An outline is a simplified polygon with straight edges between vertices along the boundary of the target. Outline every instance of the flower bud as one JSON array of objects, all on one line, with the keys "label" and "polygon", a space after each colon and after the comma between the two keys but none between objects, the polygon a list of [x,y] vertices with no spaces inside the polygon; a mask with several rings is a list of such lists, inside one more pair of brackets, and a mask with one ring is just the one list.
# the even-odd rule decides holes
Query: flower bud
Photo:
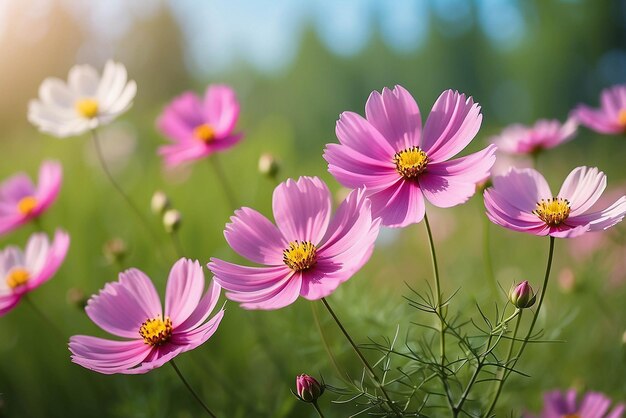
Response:
[{"label": "flower bud", "polygon": [[277,160],[272,154],[268,153],[263,153],[260,157],[258,164],[258,169],[260,173],[267,176],[271,178],[275,178],[278,173],[280,168]]},{"label": "flower bud", "polygon": [[170,206],[170,201],[167,195],[163,191],[157,190],[153,195],[151,201],[151,208],[152,212],[156,215],[162,215]]},{"label": "flower bud", "polygon": [[316,379],[306,374],[302,374],[296,377],[296,387],[297,395],[299,399],[305,402],[316,402],[319,397],[323,394],[324,390],[324,385],[319,383]]},{"label": "flower bud", "polygon": [[527,280],[517,284],[513,284],[509,292],[509,299],[512,304],[516,307],[520,309],[531,308],[529,307],[533,306],[536,300],[536,295]]},{"label": "flower bud", "polygon": [[180,227],[182,219],[182,215],[178,210],[174,209],[169,209],[164,213],[163,218],[163,224],[167,233],[173,233],[177,231]]},{"label": "flower bud", "polygon": [[109,240],[104,244],[103,248],[103,252],[106,259],[110,264],[117,264],[122,263],[124,259],[128,253],[128,249],[126,245],[125,241],[120,238],[114,238]]}]

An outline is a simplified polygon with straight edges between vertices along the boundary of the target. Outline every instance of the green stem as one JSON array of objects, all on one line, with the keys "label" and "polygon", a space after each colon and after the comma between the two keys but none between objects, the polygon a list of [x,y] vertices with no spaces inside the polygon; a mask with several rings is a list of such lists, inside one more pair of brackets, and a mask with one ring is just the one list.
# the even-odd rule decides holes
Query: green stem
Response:
[{"label": "green stem", "polygon": [[487,417],[492,411],[496,404],[501,388],[506,381],[515,367],[522,355],[532,335],[539,313],[541,309],[546,292],[550,274],[554,251],[555,237],[550,236],[549,252],[547,264],[543,283],[541,293],[537,307],[532,319],[531,324],[509,371],[505,373],[499,385],[499,389],[495,396],[490,408],[484,416]]},{"label": "green stem", "polygon": [[500,329],[517,316],[522,314],[521,313],[521,309],[516,309],[514,313],[504,320],[498,324],[495,328],[491,330],[491,335],[493,335],[498,332],[500,331]]},{"label": "green stem", "polygon": [[483,259],[485,272],[494,298],[499,300],[499,295],[498,288],[493,269],[493,265],[491,253],[490,236],[490,223],[489,218],[483,215]]},{"label": "green stem", "polygon": [[216,155],[212,155],[209,159],[218,179],[221,184],[222,188],[232,210],[238,209],[237,200],[235,195],[230,186],[226,176],[218,159]]},{"label": "green stem", "polygon": [[178,376],[189,391],[207,413],[211,418],[216,418],[216,416],[206,405],[197,394],[191,387],[178,368],[173,360],[168,361],[172,366]]},{"label": "green stem", "polygon": [[172,232],[168,234],[170,237],[176,254],[179,258],[183,257],[184,252],[182,244],[179,236],[177,232],[175,231]]},{"label": "green stem", "polygon": [[488,339],[485,351],[479,359],[477,366],[474,371],[465,389],[453,411],[453,417],[456,418],[462,409],[464,403],[467,399],[469,395],[470,391],[482,369],[484,362],[490,350],[491,343],[493,338],[493,334],[491,334]]},{"label": "green stem", "polygon": [[139,220],[146,231],[151,237],[154,243],[158,243],[158,237],[147,221],[144,217],[141,211],[116,181],[109,169],[103,154],[98,136],[96,130],[91,130],[92,137],[94,142],[96,153],[100,164],[105,175],[116,191],[121,195],[123,199],[131,209],[131,210]]},{"label": "green stem", "polygon": [[340,369],[336,359],[331,350],[328,341],[321,325],[321,322],[315,306],[313,303],[310,304],[312,312],[314,321],[317,329],[320,335],[324,348],[338,377],[343,379],[343,375]]},{"label": "green stem", "polygon": [[317,412],[319,416],[319,418],[324,418],[324,416],[317,402],[318,401],[315,401],[311,402],[313,406]]},{"label": "green stem", "polygon": [[344,327],[339,319],[328,303],[326,298],[321,298],[322,302],[352,347],[370,376],[374,381],[383,394],[393,412],[398,416],[402,415],[397,409],[397,407],[381,383],[374,370],[364,356],[347,331]]},{"label": "green stem", "polygon": [[436,254],[432,232],[428,218],[425,212],[424,221],[427,232],[431,256],[432,265],[435,281],[436,305],[436,311],[440,324],[439,329],[440,353],[441,361],[440,365],[441,373],[441,377],[450,409],[453,411],[454,408],[447,382],[446,361],[446,354],[445,337],[446,329],[442,304],[442,293],[440,283],[440,278]]}]

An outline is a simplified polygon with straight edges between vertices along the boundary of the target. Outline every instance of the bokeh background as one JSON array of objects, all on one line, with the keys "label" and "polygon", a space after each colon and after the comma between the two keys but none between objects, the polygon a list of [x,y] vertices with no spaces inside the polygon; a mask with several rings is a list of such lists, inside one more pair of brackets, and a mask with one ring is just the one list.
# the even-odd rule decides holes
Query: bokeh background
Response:
[{"label": "bokeh background", "polygon": [[[482,105],[484,124],[470,150],[480,149],[507,124],[546,118],[565,119],[574,106],[582,102],[597,105],[600,89],[626,81],[626,3],[619,0],[317,0],[229,1],[175,0],[0,0],[0,179],[22,170],[35,176],[41,160],[52,157],[63,162],[65,178],[60,197],[42,223],[49,233],[58,225],[70,231],[72,243],[68,258],[55,278],[31,296],[33,300],[66,334],[62,339],[25,304],[0,319],[0,417],[193,417],[201,413],[169,367],[140,376],[101,376],[70,363],[66,344],[70,334],[102,334],[87,318],[77,300],[95,293],[108,281],[115,280],[120,267],[107,261],[101,249],[109,239],[122,238],[130,249],[122,267],[134,266],[146,271],[163,291],[167,272],[175,257],[165,232],[158,243],[148,238],[98,167],[89,137],[60,140],[39,133],[26,120],[27,105],[45,76],[65,77],[72,64],[89,63],[100,69],[109,57],[124,62],[139,88],[133,109],[101,132],[107,157],[115,176],[158,229],[161,221],[150,213],[149,200],[156,188],[166,191],[185,218],[180,234],[186,256],[205,262],[211,257],[238,260],[223,240],[222,229],[232,212],[208,164],[202,162],[174,172],[165,171],[155,151],[164,141],[153,123],[166,103],[183,90],[203,91],[209,83],[228,82],[236,89],[242,108],[239,129],[246,133],[244,142],[219,157],[241,205],[252,206],[269,215],[274,182],[257,172],[257,161],[262,152],[272,153],[282,163],[278,180],[301,175],[320,175],[339,196],[342,192],[327,171],[321,155],[325,143],[336,142],[334,123],[344,109],[362,113],[369,92],[400,83],[416,97],[424,115],[443,89],[452,88],[469,94]],[[564,343],[531,345],[520,365],[532,378],[517,376],[509,381],[496,416],[518,416],[522,411],[539,409],[543,390],[570,387],[603,391],[617,400],[626,400],[626,353],[622,336],[626,330],[626,228],[621,225],[607,233],[578,240],[559,240],[551,284],[540,322],[548,337]],[[231,302],[218,333],[202,347],[179,358],[180,369],[221,417],[314,417],[314,411],[291,396],[295,375],[304,372],[337,381],[319,337],[309,302],[302,300],[287,308],[272,312],[245,312]],[[487,223],[480,194],[466,205],[446,210],[430,207],[446,293],[461,289],[451,308],[478,319],[475,302],[488,309],[505,298],[486,278],[481,236],[489,230],[494,273],[504,289],[524,278],[539,287],[548,246],[548,240],[509,232]],[[425,231],[421,223],[399,231],[385,230],[369,264],[329,298],[357,341],[393,336],[399,326],[400,340],[420,333],[409,323],[421,314],[406,304],[407,284],[424,292],[431,274]],[[625,138],[601,136],[583,128],[575,140],[541,156],[537,165],[555,189],[576,165],[599,166],[609,177],[608,193],[616,198],[626,190]],[[361,369],[322,307],[314,305],[341,365],[357,378]],[[29,225],[0,239],[0,245],[24,244],[33,227]],[[356,409],[331,405],[332,393],[320,403],[330,416],[345,416]]]}]

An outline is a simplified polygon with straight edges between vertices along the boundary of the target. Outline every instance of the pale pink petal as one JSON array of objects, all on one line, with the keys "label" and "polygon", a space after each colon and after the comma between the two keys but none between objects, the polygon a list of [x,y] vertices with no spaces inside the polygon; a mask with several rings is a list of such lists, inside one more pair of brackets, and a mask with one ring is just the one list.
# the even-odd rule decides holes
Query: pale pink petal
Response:
[{"label": "pale pink petal", "polygon": [[336,124],[336,135],[341,144],[373,159],[383,161],[393,161],[393,156],[398,150],[394,149],[378,130],[371,125],[368,121],[358,114],[351,112],[343,112]]},{"label": "pale pink petal", "polygon": [[309,300],[318,300],[329,295],[343,282],[350,278],[351,274],[347,275],[343,273],[340,265],[334,264],[329,260],[322,260],[317,263],[315,267],[310,270],[297,273],[301,277],[302,283],[299,295]]},{"label": "pale pink petal", "polygon": [[393,149],[398,151],[420,145],[421,123],[421,115],[417,104],[412,96],[402,87],[397,84],[393,90],[386,88],[383,89],[382,94],[374,90],[370,95],[367,101],[365,109],[367,121],[382,134],[383,137],[389,142]]},{"label": "pale pink petal", "polygon": [[224,310],[222,309],[216,313],[216,315],[203,325],[186,332],[180,333],[175,330],[171,339],[171,343],[175,345],[184,346],[184,351],[188,351],[197,347],[205,342],[214,334],[223,318]]},{"label": "pale pink petal", "polygon": [[196,142],[190,142],[167,145],[159,147],[158,152],[164,158],[165,166],[172,167],[209,156],[211,153],[210,149],[197,140]]},{"label": "pale pink petal", "polygon": [[583,213],[593,206],[599,198],[605,189],[607,182],[605,174],[596,168],[581,167],[577,167],[566,178],[559,192],[558,197],[567,199],[570,203],[570,216],[575,216]]},{"label": "pale pink petal", "polygon": [[598,231],[607,229],[622,221],[626,213],[626,196],[622,196],[620,199],[605,209],[597,212],[586,213],[584,214],[571,216],[566,220],[566,224],[574,226],[587,225],[590,231]]},{"label": "pale pink petal", "polygon": [[143,340],[117,341],[82,335],[78,335],[70,337],[69,348],[72,354],[71,358],[73,362],[91,370],[105,374],[124,373],[129,369],[140,364],[150,353],[152,349],[150,345],[144,343]]},{"label": "pale pink petal", "polygon": [[209,288],[198,304],[196,308],[184,322],[177,326],[175,331],[181,334],[196,328],[206,320],[215,307],[219,299],[221,288],[219,284],[216,281],[212,280]]},{"label": "pale pink petal", "polygon": [[118,282],[109,283],[96,295],[89,300],[85,311],[92,321],[106,331],[114,335],[127,338],[138,338],[140,325],[147,320],[162,317],[162,308],[157,292],[149,278],[142,272],[136,269],[130,269],[120,273]]},{"label": "pale pink petal", "polygon": [[619,404],[605,417],[608,418],[622,418],[623,415],[626,408],[625,404]]},{"label": "pale pink petal", "polygon": [[372,203],[372,215],[374,218],[381,217],[383,225],[389,227],[404,227],[410,224],[417,223],[423,219],[425,212],[425,207],[424,198],[417,182],[407,181],[399,178],[397,182],[388,188],[372,194],[368,196]]},{"label": "pale pink petal", "polygon": [[227,296],[234,301],[241,302],[241,307],[245,309],[253,309],[270,310],[279,309],[289,305],[295,301],[299,295],[302,284],[302,279],[300,274],[294,274],[294,275],[270,288],[261,291],[250,293],[227,293]]},{"label": "pale pink petal", "polygon": [[226,85],[210,85],[206,91],[203,104],[203,115],[209,124],[213,126],[218,137],[222,137],[230,134],[235,127],[238,117],[240,108],[234,90],[230,87]]},{"label": "pale pink petal", "polygon": [[[27,284],[28,290],[32,290],[49,280],[58,270],[65,258],[70,244],[70,237],[66,232],[59,229],[55,233],[53,241],[49,248],[47,246],[38,248],[39,253],[36,255],[37,249],[31,249],[34,264],[28,264],[27,266],[32,272],[33,276]],[[39,258],[46,256],[42,264],[37,265]],[[27,252],[27,263],[32,261],[28,259],[28,253]],[[45,251],[45,255],[41,253]]]},{"label": "pale pink petal", "polygon": [[0,186],[0,201],[5,202],[8,204],[13,205],[17,204],[21,199],[27,196],[33,196],[35,193],[35,188],[29,176],[23,173],[18,173],[3,182]]},{"label": "pale pink petal", "polygon": [[38,202],[38,204],[33,215],[35,216],[40,214],[44,211],[54,202],[58,195],[61,186],[62,178],[62,167],[58,162],[52,161],[44,161],[41,166],[39,173],[39,181],[35,195]]},{"label": "pale pink petal", "polygon": [[282,183],[274,189],[272,204],[274,216],[277,225],[286,241],[290,242],[299,241],[308,241],[315,245],[319,243],[326,232],[331,214],[331,196],[326,184],[316,177],[301,177],[296,181],[289,179]]},{"label": "pale pink petal", "polygon": [[258,212],[252,209],[245,207],[235,211],[235,216],[231,216],[231,223],[227,224],[224,233],[225,238],[231,247],[239,254],[248,259],[257,263],[269,265],[283,265],[283,252],[289,245],[280,232],[269,220]]},{"label": "pale pink petal", "polygon": [[256,292],[271,287],[289,277],[293,274],[292,270],[285,265],[273,267],[253,267],[243,266],[227,262],[213,257],[208,265],[209,270],[215,275],[214,280],[222,287],[227,290],[234,292]]},{"label": "pale pink petal", "polygon": [[185,346],[180,346],[173,344],[163,344],[165,345],[152,347],[152,349],[146,358],[139,366],[119,372],[119,373],[130,374],[143,374],[160,367],[174,358],[178,355],[185,351]]},{"label": "pale pink petal", "polygon": [[431,161],[438,162],[447,160],[457,154],[468,145],[470,141],[474,138],[481,126],[482,118],[479,105],[474,103],[472,98],[451,90],[447,90],[440,95],[433,107],[426,122],[422,139],[422,150],[427,154]]},{"label": "pale pink petal", "polygon": [[501,176],[495,176],[493,179],[494,188],[511,204],[523,212],[529,213],[535,210],[537,203],[544,199],[550,199],[554,197],[544,177],[538,171],[529,168],[525,169],[519,169],[512,167],[507,173]]},{"label": "pale pink petal", "polygon": [[21,298],[21,295],[15,294],[8,294],[0,293],[0,316],[4,315],[14,308],[19,302]]},{"label": "pale pink petal", "polygon": [[588,392],[585,396],[578,411],[577,412],[579,416],[586,418],[603,418],[605,414],[608,410],[612,401],[600,393]]},{"label": "pale pink petal", "polygon": [[181,258],[175,263],[170,272],[167,283],[165,301],[165,310],[164,315],[170,318],[174,328],[185,321],[197,307],[202,295],[204,288],[205,279],[202,267],[199,262]]},{"label": "pale pink petal", "polygon": [[[34,233],[29,238],[24,253],[24,261],[29,270],[36,275],[43,269],[46,263],[50,249],[50,243],[46,234],[44,233]],[[0,277],[2,277],[2,273],[0,270]]]}]

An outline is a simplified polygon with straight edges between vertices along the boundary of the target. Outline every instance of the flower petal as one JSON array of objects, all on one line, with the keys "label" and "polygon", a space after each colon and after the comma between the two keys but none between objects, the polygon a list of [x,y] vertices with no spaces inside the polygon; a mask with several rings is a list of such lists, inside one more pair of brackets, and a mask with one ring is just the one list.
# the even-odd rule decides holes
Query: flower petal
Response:
[{"label": "flower petal", "polygon": [[381,217],[383,226],[396,228],[419,222],[423,219],[425,211],[424,197],[417,183],[411,181],[407,181],[400,178],[397,182],[388,188],[372,194],[368,196],[372,203],[372,218]]},{"label": "flower petal", "polygon": [[145,344],[142,340],[120,341],[111,340],[82,335],[78,335],[70,337],[69,348],[72,354],[71,358],[73,362],[93,371],[105,374],[124,373],[128,370],[141,363],[150,353],[152,349],[150,345]]},{"label": "flower petal", "polygon": [[529,168],[523,169],[519,169],[512,167],[503,175],[493,177],[493,186],[504,199],[522,212],[531,213],[536,207],[537,203],[543,199],[551,199],[553,196],[545,179],[538,171]]},{"label": "flower petal", "polygon": [[[57,229],[52,243],[48,249],[46,237],[46,246],[32,249],[33,265],[29,264],[28,251],[28,247],[26,257],[27,267],[32,271],[33,277],[27,284],[28,291],[34,289],[50,279],[56,273],[66,256],[70,242],[70,237],[64,230]],[[42,257],[45,257],[43,263],[39,264]],[[40,254],[35,254],[38,250]]]},{"label": "flower petal", "polygon": [[138,338],[140,326],[144,321],[162,316],[162,307],[157,292],[149,278],[142,272],[136,269],[130,269],[119,274],[119,281],[106,284],[102,290],[88,301],[85,311],[92,321],[106,331],[114,335],[127,338]]},{"label": "flower petal", "polygon": [[574,226],[587,225],[590,231],[596,231],[605,230],[613,226],[622,221],[626,213],[626,196],[623,196],[607,208],[603,210],[596,212],[587,213],[579,215],[571,216],[566,220],[566,224]]},{"label": "flower petal", "polygon": [[206,91],[203,104],[203,114],[206,119],[213,127],[217,136],[221,137],[229,135],[235,127],[239,114],[240,107],[233,89],[226,85],[210,85]]},{"label": "flower petal", "polygon": [[190,331],[182,332],[174,331],[171,341],[174,344],[184,346],[184,351],[188,351],[197,347],[205,342],[214,334],[223,318],[224,312],[222,308],[211,320],[201,326]]},{"label": "flower petal", "polygon": [[302,284],[302,279],[301,274],[297,273],[269,288],[250,293],[227,293],[227,297],[234,301],[241,302],[241,307],[245,309],[253,309],[270,310],[279,309],[289,305],[298,298]]},{"label": "flower petal", "polygon": [[260,264],[273,265],[283,265],[283,250],[289,246],[276,226],[275,226],[264,216],[252,209],[245,207],[235,211],[235,215],[231,217],[231,223],[227,224],[224,233],[226,240],[233,249],[242,256],[250,260]]},{"label": "flower petal", "polygon": [[368,98],[365,109],[367,121],[381,133],[384,138],[388,141],[394,150],[403,150],[411,147],[420,145],[421,125],[421,115],[417,104],[414,99],[407,90],[397,84],[393,90],[384,88],[381,94],[374,90]]},{"label": "flower petal", "polygon": [[222,287],[227,290],[234,292],[256,292],[271,287],[292,275],[292,270],[285,265],[273,267],[253,267],[243,266],[227,262],[213,257],[208,265],[209,270],[215,275],[214,280]]},{"label": "flower petal", "polygon": [[381,134],[378,130],[371,125],[368,121],[359,115],[353,112],[343,112],[336,124],[336,135],[340,143],[356,151],[373,159],[381,161],[393,161],[393,155],[397,152]]},{"label": "flower petal", "polygon": [[37,188],[35,195],[37,199],[38,203],[37,207],[35,211],[35,215],[39,215],[49,207],[57,198],[62,182],[62,167],[57,161],[44,161],[41,166],[39,173],[39,178]]},{"label": "flower petal", "polygon": [[275,221],[283,236],[287,242],[300,241],[308,241],[316,245],[318,244],[326,232],[331,214],[331,195],[326,184],[316,177],[301,177],[296,181],[289,179],[282,183],[274,189],[272,205]]},{"label": "flower petal", "polygon": [[23,173],[19,173],[4,181],[0,186],[0,201],[10,204],[16,204],[23,198],[27,196],[33,196],[35,193],[35,188],[29,176]]},{"label": "flower petal", "polygon": [[176,332],[181,333],[193,330],[206,320],[215,307],[219,299],[221,288],[219,284],[214,280],[212,280],[209,288],[198,304],[196,308],[186,320],[176,327]]},{"label": "flower petal", "polygon": [[583,213],[593,206],[593,205],[599,198],[605,189],[607,182],[605,174],[596,168],[583,167],[576,167],[566,178],[559,192],[558,197],[567,199],[570,203],[570,216],[575,216]]},{"label": "flower petal", "polygon": [[80,97],[96,97],[99,80],[99,76],[96,70],[91,66],[86,64],[84,65],[77,65],[71,68],[69,72],[68,81],[69,86],[73,93]]},{"label": "flower petal", "polygon": [[431,161],[436,162],[444,161],[454,156],[464,149],[475,136],[480,128],[482,120],[482,116],[479,105],[471,98],[452,90],[447,90],[441,94],[435,103],[429,115],[425,125],[422,141],[422,149],[428,156]]},{"label": "flower petal", "polygon": [[181,257],[173,266],[170,272],[167,284],[165,300],[165,316],[170,318],[174,328],[185,321],[194,311],[197,307],[202,295],[204,288],[205,279],[202,267],[198,261],[192,261]]}]

